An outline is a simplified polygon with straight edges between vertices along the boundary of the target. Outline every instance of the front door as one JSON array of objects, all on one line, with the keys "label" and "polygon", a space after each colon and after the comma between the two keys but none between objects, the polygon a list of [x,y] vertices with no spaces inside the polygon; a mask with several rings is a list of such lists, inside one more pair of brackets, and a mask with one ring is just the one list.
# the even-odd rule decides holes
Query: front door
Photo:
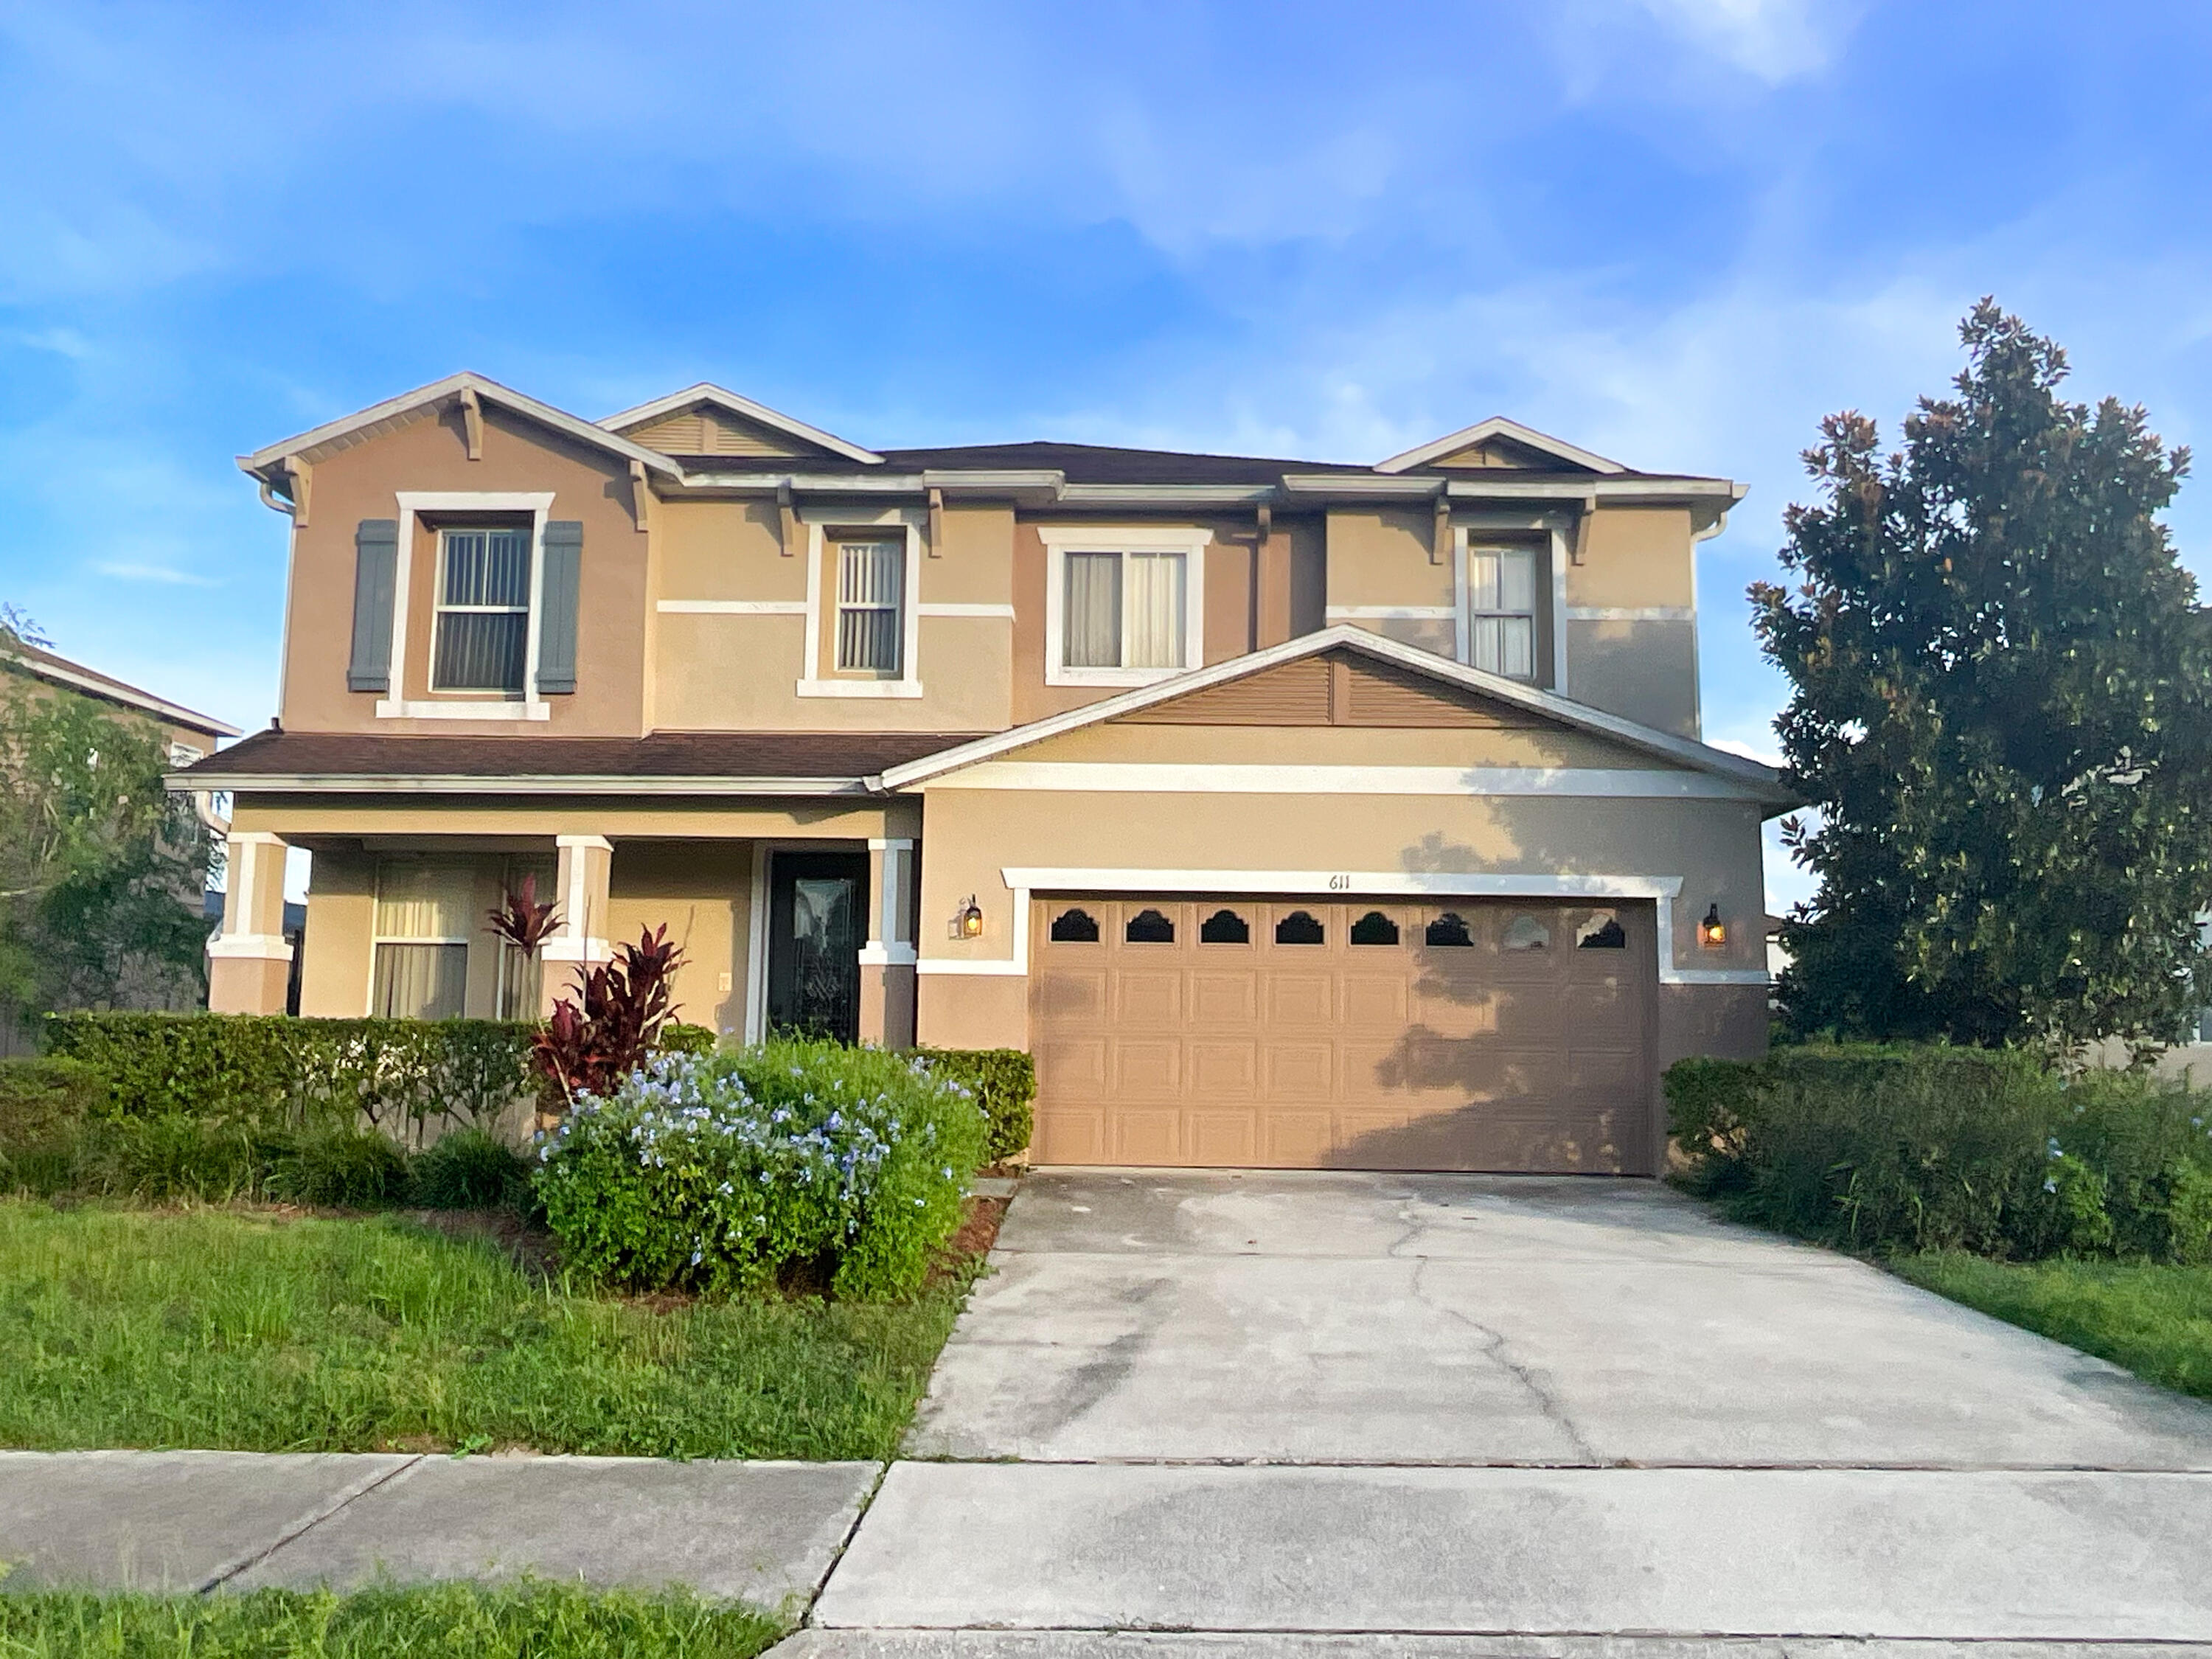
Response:
[{"label": "front door", "polygon": [[868,868],[866,854],[824,853],[777,853],[773,855],[770,877],[767,1013],[773,1031],[830,1037],[849,1044],[858,1039],[860,985],[858,954],[865,941]]}]

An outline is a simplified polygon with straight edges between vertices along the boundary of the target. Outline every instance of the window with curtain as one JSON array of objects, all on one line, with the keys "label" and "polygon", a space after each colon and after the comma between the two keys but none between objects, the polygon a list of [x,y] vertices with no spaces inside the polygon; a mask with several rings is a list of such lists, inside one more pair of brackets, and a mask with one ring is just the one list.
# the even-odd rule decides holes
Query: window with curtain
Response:
[{"label": "window with curtain", "polygon": [[1186,666],[1186,556],[1179,551],[1070,551],[1066,556],[1063,600],[1064,665],[1072,668],[1179,669]]},{"label": "window with curtain", "polygon": [[837,560],[838,594],[836,623],[836,666],[839,672],[872,672],[895,678],[901,671],[905,550],[903,540],[839,543]]},{"label": "window with curtain", "polygon": [[434,626],[432,685],[437,690],[494,691],[517,697],[524,692],[531,590],[531,530],[526,526],[488,528],[450,528],[441,531],[441,568]]},{"label": "window with curtain", "polygon": [[474,871],[468,864],[449,860],[388,859],[379,866],[374,921],[374,965],[371,1012],[390,1018],[441,1018],[465,1012],[468,942],[476,923]]},{"label": "window with curtain", "polygon": [[1535,629],[1537,609],[1536,553],[1529,548],[1472,548],[1468,554],[1468,638],[1470,665],[1508,678],[1533,682],[1536,676]]}]

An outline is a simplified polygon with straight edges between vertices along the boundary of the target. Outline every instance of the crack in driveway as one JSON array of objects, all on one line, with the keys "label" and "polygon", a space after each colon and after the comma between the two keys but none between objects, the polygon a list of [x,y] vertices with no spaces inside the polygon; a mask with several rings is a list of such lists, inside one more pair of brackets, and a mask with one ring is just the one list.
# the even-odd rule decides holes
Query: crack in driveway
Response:
[{"label": "crack in driveway", "polygon": [[1410,1291],[1414,1299],[1468,1328],[1482,1338],[1484,1352],[1516,1381],[1534,1403],[1543,1416],[1564,1435],[1578,1457],[1595,1466],[1602,1466],[1603,1461],[1572,1420],[1561,1403],[1535,1370],[1512,1356],[1504,1334],[1477,1320],[1457,1307],[1431,1297],[1421,1283],[1431,1258],[1415,1257]]}]

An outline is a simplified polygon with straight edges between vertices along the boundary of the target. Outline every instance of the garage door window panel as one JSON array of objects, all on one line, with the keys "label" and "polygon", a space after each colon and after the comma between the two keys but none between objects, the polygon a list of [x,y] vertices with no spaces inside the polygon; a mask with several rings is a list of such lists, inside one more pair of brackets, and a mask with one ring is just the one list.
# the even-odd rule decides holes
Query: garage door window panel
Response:
[{"label": "garage door window panel", "polygon": [[1133,914],[1124,926],[1124,943],[1133,945],[1173,945],[1176,937],[1176,922],[1158,908],[1147,907]]},{"label": "garage door window panel", "polygon": [[1424,932],[1424,943],[1431,948],[1460,949],[1471,948],[1474,944],[1467,919],[1457,912],[1446,912],[1428,921]]},{"label": "garage door window panel", "polygon": [[1216,909],[1200,924],[1200,944],[1212,945],[1248,945],[1250,942],[1250,926],[1243,915],[1229,908]]},{"label": "garage door window panel", "polygon": [[1273,941],[1277,945],[1317,946],[1326,944],[1326,929],[1322,921],[1310,911],[1303,909],[1291,911],[1276,922],[1273,931]]},{"label": "garage door window panel", "polygon": [[1597,912],[1582,923],[1577,931],[1577,945],[1579,950],[1625,951],[1627,937],[1620,920],[1612,911]]},{"label": "garage door window panel", "polygon": [[1070,908],[1056,915],[1050,925],[1048,934],[1049,942],[1065,944],[1097,944],[1100,942],[1100,929],[1097,918],[1080,908]]},{"label": "garage door window panel", "polygon": [[1356,946],[1395,946],[1401,943],[1401,931],[1397,922],[1380,910],[1370,910],[1362,915],[1352,925],[1348,935],[1350,945]]}]

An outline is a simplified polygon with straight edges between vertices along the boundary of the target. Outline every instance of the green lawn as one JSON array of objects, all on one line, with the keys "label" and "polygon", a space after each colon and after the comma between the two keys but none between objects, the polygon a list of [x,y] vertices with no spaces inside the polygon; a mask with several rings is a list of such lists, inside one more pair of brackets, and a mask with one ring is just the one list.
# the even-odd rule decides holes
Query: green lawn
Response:
[{"label": "green lawn", "polygon": [[698,1304],[658,1310],[531,1275],[493,1244],[447,1237],[400,1218],[293,1219],[235,1211],[162,1212],[2,1200],[0,1210],[0,1446],[35,1449],[157,1447],[287,1450],[447,1449],[523,1445],[550,1452],[793,1459],[889,1458],[956,1316],[963,1288],[948,1283],[900,1304],[867,1305],[774,1301]]},{"label": "green lawn", "polygon": [[1898,1257],[1888,1264],[1904,1278],[1967,1305],[2117,1363],[2146,1379],[2183,1392],[2212,1399],[2212,1269],[2131,1262],[2054,1261],[2025,1265],[1997,1262],[1957,1252]]},{"label": "green lawn", "polygon": [[750,1659],[777,1639],[784,1626],[756,1608],[708,1604],[687,1594],[592,1593],[574,1586],[527,1583],[495,1590],[458,1583],[413,1589],[383,1586],[349,1595],[266,1590],[246,1595],[169,1596],[60,1592],[0,1594],[0,1659],[407,1659],[410,1656],[478,1659]]}]

